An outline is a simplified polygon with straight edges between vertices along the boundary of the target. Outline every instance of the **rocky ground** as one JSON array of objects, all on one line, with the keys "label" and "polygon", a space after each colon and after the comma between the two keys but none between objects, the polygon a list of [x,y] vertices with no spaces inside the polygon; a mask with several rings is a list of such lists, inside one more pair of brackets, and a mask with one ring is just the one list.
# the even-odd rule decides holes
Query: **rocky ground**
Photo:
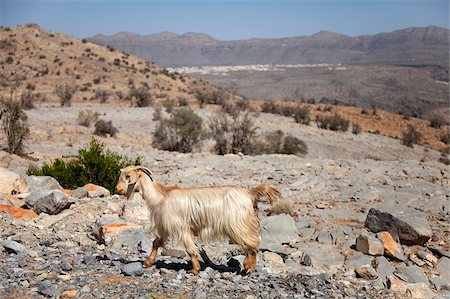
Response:
[{"label": "rocky ground", "polygon": [[[230,266],[225,269],[216,270],[203,264],[199,276],[190,276],[188,259],[179,245],[171,244],[159,253],[157,266],[143,269],[142,263],[150,251],[153,238],[150,232],[147,212],[137,194],[132,200],[110,194],[102,187],[89,185],[75,190],[64,190],[54,181],[48,178],[27,177],[24,173],[28,165],[57,157],[73,155],[90,140],[93,129],[76,125],[77,112],[88,107],[40,108],[27,112],[31,122],[32,136],[27,148],[38,161],[32,162],[4,153],[0,155],[2,181],[0,241],[0,297],[9,298],[208,298],[434,298],[450,298],[449,168],[438,161],[439,153],[422,147],[406,148],[397,140],[371,134],[336,133],[294,123],[279,116],[260,114],[256,120],[260,130],[281,129],[304,140],[310,149],[306,156],[278,155],[249,156],[241,155],[218,156],[208,152],[209,144],[205,144],[202,152],[187,154],[171,153],[152,149],[150,135],[156,124],[152,119],[152,109],[91,107],[120,129],[117,138],[102,138],[108,148],[131,156],[139,154],[144,157],[144,163],[154,171],[157,180],[166,185],[178,184],[184,186],[230,184],[251,188],[264,181],[281,191],[282,197],[293,205],[298,217],[283,214],[267,216],[264,210],[270,206],[264,202],[259,204],[262,234],[261,250],[258,255],[257,271],[248,276],[242,276],[234,271],[242,262],[244,254],[237,246],[226,241],[212,244],[200,244],[216,264]],[[16,188],[17,194],[11,195],[13,184],[20,176],[23,180]],[[211,112],[198,111],[205,119]]]}]

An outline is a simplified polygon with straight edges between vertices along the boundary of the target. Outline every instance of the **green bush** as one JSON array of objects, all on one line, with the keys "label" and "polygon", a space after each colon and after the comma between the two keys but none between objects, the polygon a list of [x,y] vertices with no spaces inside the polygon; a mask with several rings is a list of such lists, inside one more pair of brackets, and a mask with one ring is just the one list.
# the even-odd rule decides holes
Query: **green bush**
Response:
[{"label": "green bush", "polygon": [[6,137],[6,151],[10,153],[19,155],[23,154],[23,144],[26,138],[28,138],[29,134],[28,118],[24,111],[21,109],[20,104],[12,100],[9,100],[4,102],[0,102],[0,118],[2,121],[2,128],[5,133]]},{"label": "green bush", "polygon": [[205,134],[202,127],[203,125],[203,120],[189,108],[183,108],[173,112],[170,118],[161,120],[159,125],[153,135],[154,139],[152,143],[154,147],[164,150],[172,151],[176,151],[184,153],[192,152],[197,147],[198,147]]},{"label": "green bush", "polygon": [[140,165],[142,158],[138,156],[134,161],[119,154],[104,149],[104,145],[93,137],[87,149],[80,149],[76,158],[67,162],[61,159],[56,159],[50,164],[45,163],[41,168],[30,168],[26,174],[30,175],[51,176],[55,178],[63,187],[72,189],[83,186],[88,183],[91,183],[102,186],[113,192],[118,180],[119,174],[121,169],[129,165]]}]

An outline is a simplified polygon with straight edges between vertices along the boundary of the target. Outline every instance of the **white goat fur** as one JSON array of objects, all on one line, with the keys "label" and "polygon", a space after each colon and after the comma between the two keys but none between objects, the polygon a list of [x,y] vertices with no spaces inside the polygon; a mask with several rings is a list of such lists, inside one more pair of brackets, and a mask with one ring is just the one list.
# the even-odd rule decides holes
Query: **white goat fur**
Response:
[{"label": "white goat fur", "polygon": [[[134,190],[139,191],[146,202],[154,221],[154,232],[160,243],[156,244],[156,249],[164,244],[169,238],[183,245],[192,259],[199,253],[194,241],[194,236],[198,236],[203,241],[214,241],[228,237],[234,242],[244,248],[253,258],[256,263],[256,254],[259,249],[260,237],[259,220],[255,208],[255,202],[260,195],[265,195],[272,199],[279,194],[276,190],[265,185],[261,185],[250,192],[238,186],[216,186],[187,188],[163,186],[153,180],[152,175],[149,169],[141,166],[129,166],[123,169],[116,188],[116,193],[129,195]],[[244,269],[249,272],[254,270],[255,265],[246,266],[253,269]],[[153,253],[153,260],[148,264],[153,264],[156,253]]]}]

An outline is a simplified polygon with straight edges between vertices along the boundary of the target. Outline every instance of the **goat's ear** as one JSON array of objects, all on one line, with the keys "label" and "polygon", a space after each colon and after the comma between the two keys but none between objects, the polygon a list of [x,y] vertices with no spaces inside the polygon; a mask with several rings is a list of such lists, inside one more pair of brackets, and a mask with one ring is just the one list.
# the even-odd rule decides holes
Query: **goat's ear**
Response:
[{"label": "goat's ear", "polygon": [[145,173],[151,180],[152,181],[153,181],[152,174],[151,170],[145,167],[141,166],[139,166],[138,169]]}]

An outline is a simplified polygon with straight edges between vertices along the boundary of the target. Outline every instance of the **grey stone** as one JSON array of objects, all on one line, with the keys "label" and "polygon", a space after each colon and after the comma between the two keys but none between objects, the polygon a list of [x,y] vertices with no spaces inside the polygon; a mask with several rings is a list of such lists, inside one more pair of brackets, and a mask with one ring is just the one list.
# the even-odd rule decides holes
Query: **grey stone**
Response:
[{"label": "grey stone", "polygon": [[326,231],[321,231],[318,236],[317,239],[318,242],[326,244],[333,244],[333,241],[330,232]]},{"label": "grey stone", "polygon": [[304,251],[304,260],[308,256],[311,262],[310,261],[311,266],[333,272],[344,264],[345,258],[337,247],[333,245],[317,243],[300,243],[296,246],[300,249]]},{"label": "grey stone", "polygon": [[26,189],[22,192],[27,192],[31,193],[35,191],[42,190],[61,190],[63,189],[59,183],[55,178],[48,176],[37,176],[31,175],[33,176],[28,176],[24,177]]},{"label": "grey stone", "polygon": [[384,231],[395,232],[397,233],[401,243],[408,245],[423,245],[432,237],[432,230],[430,224],[428,223],[426,214],[413,208],[406,207],[398,205],[385,205],[379,207],[370,209],[365,222],[365,226],[369,228],[372,232],[376,233]]},{"label": "grey stone", "polygon": [[122,273],[127,276],[139,276],[143,275],[143,271],[142,264],[139,262],[134,262],[126,264],[125,264],[120,268]]},{"label": "grey stone", "polygon": [[101,240],[101,233],[100,231],[102,226],[106,224],[119,223],[125,223],[125,221],[115,214],[110,215],[106,214],[107,215],[102,215],[96,218],[95,225],[94,223],[92,230],[92,234],[98,239],[96,240]]},{"label": "grey stone", "polygon": [[345,265],[347,270],[352,271],[355,269],[364,265],[371,265],[373,258],[374,257],[370,256],[364,254],[360,252],[356,252],[356,253],[352,255],[348,255],[345,260]]},{"label": "grey stone", "polygon": [[9,240],[3,240],[5,241],[1,241],[0,244],[5,250],[6,251],[10,253],[14,253],[16,254],[23,253],[21,254],[27,253],[28,249],[23,245],[15,241]]},{"label": "grey stone", "polygon": [[415,265],[410,266],[402,265],[401,265],[397,267],[397,268],[394,272],[394,274],[403,280],[408,283],[424,283],[428,285],[429,283],[428,279],[424,273],[421,268]]},{"label": "grey stone", "polygon": [[270,216],[262,220],[261,224],[262,228],[262,239],[266,239],[278,243],[295,243],[298,239],[298,234],[295,222],[290,215],[281,214],[281,215]]},{"label": "grey stone", "polygon": [[31,193],[25,200],[26,204],[37,213],[45,213],[51,215],[57,214],[63,210],[69,208],[73,202],[60,190],[39,190]]},{"label": "grey stone", "polygon": [[450,282],[450,258],[445,257],[441,257],[436,265],[436,269],[441,277]]},{"label": "grey stone", "polygon": [[373,256],[382,256],[384,253],[384,246],[382,242],[380,240],[373,236],[369,235],[360,235],[356,240],[356,250]]},{"label": "grey stone", "polygon": [[48,297],[51,297],[56,298],[57,296],[56,297],[58,290],[58,286],[53,284],[49,281],[48,280],[44,280],[38,284],[38,291],[39,293]]},{"label": "grey stone", "polygon": [[432,291],[428,285],[429,284],[421,283],[413,283],[411,284],[407,284],[407,295],[411,297],[412,298],[434,298],[436,294]]},{"label": "grey stone", "polygon": [[380,256],[375,258],[376,269],[383,284],[383,285],[387,287],[387,277],[392,276],[395,270],[395,269],[393,265],[383,256]]},{"label": "grey stone", "polygon": [[371,265],[362,265],[364,266],[357,267],[355,270],[356,274],[360,277],[367,280],[373,280],[378,278],[378,275]]},{"label": "grey stone", "polygon": [[429,278],[429,279],[433,287],[438,291],[446,289],[450,289],[450,282],[438,276],[435,276],[435,275]]},{"label": "grey stone", "polygon": [[72,194],[71,197],[79,199],[87,197],[88,193],[88,192],[87,188],[83,187],[78,187],[80,188],[75,189]]}]

